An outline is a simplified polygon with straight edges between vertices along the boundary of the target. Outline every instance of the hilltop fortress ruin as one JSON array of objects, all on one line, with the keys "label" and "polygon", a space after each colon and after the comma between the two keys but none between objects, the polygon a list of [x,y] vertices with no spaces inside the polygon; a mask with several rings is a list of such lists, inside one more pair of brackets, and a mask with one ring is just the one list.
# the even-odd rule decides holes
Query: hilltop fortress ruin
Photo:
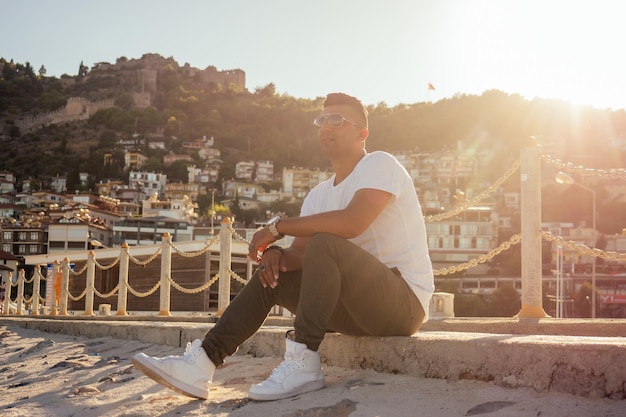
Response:
[{"label": "hilltop fortress ruin", "polygon": [[[173,58],[165,58],[157,54],[145,54],[139,59],[118,58],[115,64],[101,62],[94,64],[90,72],[81,77],[62,78],[62,80],[66,85],[81,82],[88,82],[90,78],[112,76],[116,73],[123,72],[135,73],[137,77],[136,90],[127,92],[133,97],[135,107],[146,108],[152,104],[153,96],[157,91],[159,72],[169,68],[179,69],[188,77],[193,78],[202,84],[219,84],[224,86],[233,85],[242,90],[245,90],[245,71],[237,69],[218,71],[214,66],[210,66],[203,70],[191,67],[188,63],[180,67]],[[15,122],[21,133],[28,133],[48,125],[86,120],[99,110],[114,107],[114,98],[105,98],[93,101],[82,97],[69,97],[65,106],[50,112],[25,117]]]}]

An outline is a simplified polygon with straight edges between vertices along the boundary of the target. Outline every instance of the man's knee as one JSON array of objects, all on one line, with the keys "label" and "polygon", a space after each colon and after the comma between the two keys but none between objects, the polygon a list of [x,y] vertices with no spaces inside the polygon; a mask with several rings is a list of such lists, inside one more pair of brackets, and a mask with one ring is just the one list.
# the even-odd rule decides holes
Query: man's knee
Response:
[{"label": "man's knee", "polygon": [[329,242],[333,241],[337,239],[343,239],[335,235],[330,233],[323,232],[321,233],[317,233],[312,236],[309,242],[309,245],[313,244],[314,245],[325,245]]},{"label": "man's knee", "polygon": [[306,247],[304,255],[305,261],[319,262],[320,259],[329,257],[336,260],[337,262],[362,256],[364,252],[361,248],[347,239],[328,233],[319,233],[312,236]]},{"label": "man's knee", "polygon": [[336,235],[329,233],[317,233],[311,237],[306,247],[305,256],[310,255],[318,255],[333,250],[339,246],[343,245],[347,240]]}]

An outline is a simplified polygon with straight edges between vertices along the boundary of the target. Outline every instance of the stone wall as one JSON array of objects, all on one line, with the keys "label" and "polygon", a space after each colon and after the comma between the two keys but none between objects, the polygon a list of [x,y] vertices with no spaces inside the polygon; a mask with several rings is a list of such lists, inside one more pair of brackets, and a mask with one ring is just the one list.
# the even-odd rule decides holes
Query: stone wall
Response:
[{"label": "stone wall", "polygon": [[107,99],[93,102],[81,97],[70,97],[65,106],[53,111],[32,116],[27,116],[20,120],[16,121],[16,124],[19,128],[22,134],[28,133],[46,126],[53,124],[58,124],[83,120],[87,120],[92,115],[99,110],[114,107],[114,99]]}]

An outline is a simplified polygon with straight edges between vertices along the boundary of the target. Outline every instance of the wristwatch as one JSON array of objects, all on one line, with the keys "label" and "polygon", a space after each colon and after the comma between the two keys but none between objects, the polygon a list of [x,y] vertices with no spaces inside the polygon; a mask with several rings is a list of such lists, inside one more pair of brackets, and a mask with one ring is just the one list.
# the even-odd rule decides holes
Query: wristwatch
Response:
[{"label": "wristwatch", "polygon": [[278,215],[268,221],[267,226],[267,227],[274,238],[278,240],[279,239],[281,239],[285,236],[278,232],[277,227],[276,227],[278,223],[281,219]]}]

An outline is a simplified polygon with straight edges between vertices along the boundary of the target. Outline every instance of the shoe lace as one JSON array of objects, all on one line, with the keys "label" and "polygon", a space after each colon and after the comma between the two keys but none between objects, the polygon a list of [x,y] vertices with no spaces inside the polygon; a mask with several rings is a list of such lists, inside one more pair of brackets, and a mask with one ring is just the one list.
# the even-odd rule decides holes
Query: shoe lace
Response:
[{"label": "shoe lace", "polygon": [[201,345],[202,344],[198,343],[187,342],[185,352],[182,356],[182,359],[187,362],[188,362],[192,361],[193,357],[193,356],[198,349]]},{"label": "shoe lace", "polygon": [[268,379],[272,380],[276,382],[281,382],[292,373],[299,368],[303,367],[303,361],[296,359],[286,359],[278,366],[273,370]]}]

